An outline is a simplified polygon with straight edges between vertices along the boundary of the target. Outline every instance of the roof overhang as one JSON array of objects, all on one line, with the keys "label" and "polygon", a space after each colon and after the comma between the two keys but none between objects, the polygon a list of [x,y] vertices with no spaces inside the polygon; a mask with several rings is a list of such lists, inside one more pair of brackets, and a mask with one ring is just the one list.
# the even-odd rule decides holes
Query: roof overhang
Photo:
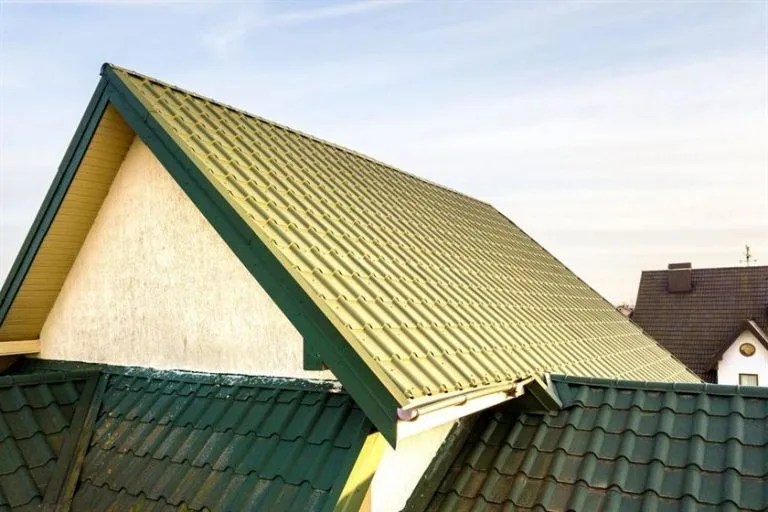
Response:
[{"label": "roof overhang", "polygon": [[521,410],[532,412],[547,412],[559,410],[561,403],[547,376],[543,380],[538,377],[531,377],[517,381],[512,385],[507,383],[485,389],[452,394],[433,400],[423,400],[398,409],[397,435],[398,439],[406,438],[483,410],[514,400]]}]

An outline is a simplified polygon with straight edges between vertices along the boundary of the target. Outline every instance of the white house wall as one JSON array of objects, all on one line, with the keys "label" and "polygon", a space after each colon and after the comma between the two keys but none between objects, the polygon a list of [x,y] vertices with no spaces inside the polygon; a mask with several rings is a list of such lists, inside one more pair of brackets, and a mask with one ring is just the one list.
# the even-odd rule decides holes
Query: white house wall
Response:
[{"label": "white house wall", "polygon": [[437,451],[442,445],[454,424],[450,422],[432,429],[398,441],[398,447],[395,451],[388,445],[372,481],[371,486],[371,512],[394,512],[402,510],[425,471],[432,461]]},{"label": "white house wall", "polygon": [[[718,364],[718,384],[739,385],[739,374],[757,374],[759,386],[768,386],[768,351],[755,337],[750,330],[745,330],[731,345],[724,353]],[[739,351],[740,344],[748,342],[755,346],[755,353],[750,357],[743,356]]]},{"label": "white house wall", "polygon": [[41,332],[41,357],[46,358],[203,371],[319,378],[334,378],[330,372],[304,371],[302,361],[302,337],[277,307],[146,146],[135,138]]}]

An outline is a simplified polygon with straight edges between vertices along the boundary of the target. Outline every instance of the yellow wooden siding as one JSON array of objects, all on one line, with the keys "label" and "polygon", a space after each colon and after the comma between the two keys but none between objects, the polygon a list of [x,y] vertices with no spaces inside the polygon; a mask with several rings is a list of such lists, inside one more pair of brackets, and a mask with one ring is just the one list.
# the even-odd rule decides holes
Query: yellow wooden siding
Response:
[{"label": "yellow wooden siding", "polygon": [[386,441],[380,433],[376,432],[369,435],[355,463],[334,510],[338,512],[351,512],[361,510],[366,497],[369,491],[371,482],[383,456],[386,445]]},{"label": "yellow wooden siding", "polygon": [[37,253],[0,329],[0,342],[15,340],[37,339],[43,324],[56,299],[70,269],[111,185],[117,171],[134,137],[134,133],[114,108],[110,104],[106,109],[56,216]]}]

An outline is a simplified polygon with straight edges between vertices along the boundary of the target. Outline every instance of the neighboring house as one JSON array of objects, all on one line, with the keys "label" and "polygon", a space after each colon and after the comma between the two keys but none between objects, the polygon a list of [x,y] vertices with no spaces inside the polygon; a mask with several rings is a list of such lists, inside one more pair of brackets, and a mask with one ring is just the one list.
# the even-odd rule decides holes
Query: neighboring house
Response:
[{"label": "neighboring house", "polygon": [[768,509],[768,431],[765,427],[768,416],[768,389],[706,384],[674,384],[553,376],[552,383],[564,407],[555,415],[533,415],[519,412],[510,403],[483,413],[453,438],[430,468],[409,503],[409,511],[530,511],[534,510],[647,512],[673,510],[710,511],[763,511]]},{"label": "neighboring house", "polygon": [[[23,359],[12,366],[0,405],[13,422],[0,432],[17,461],[0,467],[0,492],[8,503],[60,500],[81,509],[89,502],[180,508],[241,508],[269,502],[269,509],[356,509],[367,495],[372,510],[399,510],[460,419],[507,401],[518,411],[555,411],[561,404],[544,380],[548,372],[640,380],[698,382],[697,377],[492,206],[397,170],[359,154],[133,72],[105,64],[101,80],[0,295],[0,352],[8,365],[18,356],[70,361],[55,368]],[[45,379],[83,379],[71,362],[97,363],[88,385],[80,383],[61,401]],[[27,451],[27,440],[66,430],[65,441]],[[56,402],[67,410],[50,430],[48,405]],[[13,479],[28,470],[23,496]],[[312,452],[318,465],[304,464],[305,449]]]},{"label": "neighboring house", "polygon": [[768,386],[768,266],[692,269],[690,263],[669,265],[669,270],[643,271],[632,320],[707,382]]}]

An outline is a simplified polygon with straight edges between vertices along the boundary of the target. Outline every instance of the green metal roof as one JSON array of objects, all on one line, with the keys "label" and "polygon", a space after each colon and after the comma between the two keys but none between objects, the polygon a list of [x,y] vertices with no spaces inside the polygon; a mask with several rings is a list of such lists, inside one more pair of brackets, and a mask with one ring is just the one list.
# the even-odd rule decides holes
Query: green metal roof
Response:
[{"label": "green metal roof", "polygon": [[593,510],[624,511],[687,510],[705,511],[768,510],[768,388],[750,388],[720,385],[647,383],[557,376],[553,380],[565,407],[558,415],[521,415],[508,406],[486,412],[479,420],[426,508],[431,511],[506,510]]},{"label": "green metal roof", "polygon": [[78,401],[85,385],[88,374],[83,372],[64,375],[60,373],[44,373],[35,375],[9,376],[0,377],[0,510],[39,510],[66,440]]},{"label": "green metal roof", "polygon": [[697,377],[491,205],[439,186],[359,154],[122,68],[104,65],[102,79],[38,217],[0,295],[0,324],[11,308],[37,253],[100,122],[112,107],[150,149],[304,337],[309,358],[316,354],[332,371],[392,445],[397,437],[396,409],[467,392],[482,394],[546,372],[665,381],[698,381]]},{"label": "green metal roof", "polygon": [[[99,381],[103,389],[94,401],[97,413],[85,436],[81,454],[73,453],[70,461],[59,460],[58,464],[75,472],[76,482],[70,495],[61,495],[59,501],[70,501],[74,510],[172,509],[177,510],[285,510],[322,511],[334,509],[373,427],[348,395],[325,384],[309,381],[185,373],[128,368],[105,367]],[[46,455],[50,450],[41,445],[29,447],[29,460],[22,465],[25,471],[53,459],[49,472],[56,467],[55,457]],[[45,490],[34,487],[19,498],[14,486],[4,499],[27,503],[41,498]],[[0,391],[0,404],[4,407],[1,423],[9,420],[5,407],[30,407],[18,401],[8,401]],[[15,471],[20,464],[1,453],[0,473]],[[19,430],[6,437],[12,443],[23,443],[27,432]],[[41,422],[55,422],[59,415],[47,410],[39,415]],[[73,387],[67,402],[71,410],[78,399]],[[23,388],[16,386],[6,392],[18,395]],[[0,474],[0,487],[5,493],[5,476]],[[38,374],[32,373],[23,376],[31,380]],[[12,424],[25,425],[20,419]]]}]

